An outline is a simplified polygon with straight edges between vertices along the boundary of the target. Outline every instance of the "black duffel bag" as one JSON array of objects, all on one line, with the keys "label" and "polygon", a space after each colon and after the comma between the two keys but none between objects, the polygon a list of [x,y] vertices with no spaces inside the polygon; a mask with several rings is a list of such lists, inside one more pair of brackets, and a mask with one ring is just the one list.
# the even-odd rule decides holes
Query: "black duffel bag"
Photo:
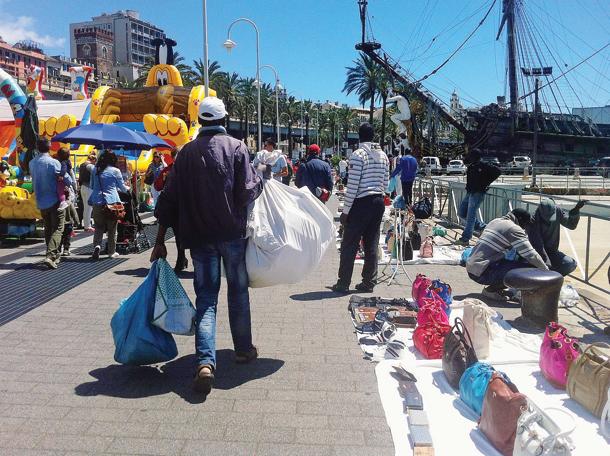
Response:
[{"label": "black duffel bag", "polygon": [[426,219],[431,217],[433,212],[433,206],[431,201],[428,197],[424,197],[424,198],[418,201],[412,205],[412,210],[414,214],[416,219]]}]

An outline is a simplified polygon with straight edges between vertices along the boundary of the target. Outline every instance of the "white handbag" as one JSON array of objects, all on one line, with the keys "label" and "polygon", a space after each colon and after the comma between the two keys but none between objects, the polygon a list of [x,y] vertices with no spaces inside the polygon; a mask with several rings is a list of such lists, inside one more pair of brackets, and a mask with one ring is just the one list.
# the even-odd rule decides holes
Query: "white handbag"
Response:
[{"label": "white handbag", "polygon": [[471,298],[466,298],[461,305],[453,304],[451,309],[463,308],[463,315],[462,319],[465,327],[470,335],[473,343],[473,347],[478,358],[483,359],[489,357],[489,350],[490,340],[493,339],[493,332],[491,322],[491,318],[495,317],[497,313],[483,302],[477,299]]},{"label": "white handbag", "polygon": [[[513,453],[513,456],[566,456],[571,455],[574,446],[569,436],[574,430],[576,425],[573,416],[568,412],[559,408],[546,408],[544,411],[528,399],[528,404],[527,409],[522,411],[517,423],[517,428]],[[567,416],[571,419],[572,425],[571,429],[567,431],[562,431],[561,427],[549,416],[547,411],[559,412]]]},{"label": "white handbag", "polygon": [[607,393],[607,399],[606,404],[603,410],[602,410],[600,426],[602,435],[608,439],[610,439],[610,387]]}]

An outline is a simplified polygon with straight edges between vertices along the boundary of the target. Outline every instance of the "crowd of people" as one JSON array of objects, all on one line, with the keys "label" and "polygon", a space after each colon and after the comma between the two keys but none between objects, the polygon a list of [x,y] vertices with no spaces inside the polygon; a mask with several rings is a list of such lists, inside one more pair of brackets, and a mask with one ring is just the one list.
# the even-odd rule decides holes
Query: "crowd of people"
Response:
[{"label": "crowd of people", "polygon": [[[336,164],[336,177],[328,159],[323,159],[319,145],[309,144],[305,159],[295,164],[278,149],[275,139],[269,137],[252,161],[245,143],[230,136],[224,127],[227,114],[223,101],[209,96],[199,106],[200,131],[197,137],[172,154],[170,165],[156,152],[143,180],[151,187],[159,229],[151,255],[151,261],[166,257],[165,234],[172,227],[179,252],[175,269],[177,273],[189,266],[184,250],[189,249],[193,263],[197,313],[195,345],[197,364],[194,388],[206,396],[211,391],[216,367],[215,342],[216,314],[222,266],[226,274],[229,319],[237,363],[249,363],[258,357],[252,338],[248,277],[245,260],[247,211],[249,206],[262,193],[266,181],[271,178],[290,186],[293,176],[296,187],[306,188],[325,204],[337,183],[345,187],[344,205],[340,217],[342,235],[337,282],[329,288],[338,293],[347,293],[350,289],[356,254],[362,243],[364,254],[362,280],[354,289],[371,293],[376,285],[380,231],[390,179],[399,178],[401,193],[408,207],[413,203],[413,186],[418,170],[418,158],[408,150],[401,156],[389,157],[374,140],[375,132],[372,125],[364,122],[359,129],[359,144],[348,160],[341,158]],[[504,285],[504,276],[515,268],[530,267],[568,274],[576,268],[576,261],[559,251],[560,226],[575,230],[584,200],[568,211],[558,208],[551,199],[543,199],[534,215],[519,207],[485,225],[478,215],[488,189],[500,174],[499,168],[481,161],[481,153],[475,149],[467,155],[466,192],[457,212],[463,220],[464,230],[455,245],[470,247],[474,233],[479,236],[466,263],[466,272],[472,280],[485,286],[483,292],[488,298],[506,300],[509,292]],[[79,221],[73,204],[79,191],[82,199],[82,225],[86,231],[93,231],[93,260],[101,257],[103,236],[106,232],[108,258],[116,257],[116,238],[122,194],[132,191],[117,166],[117,156],[110,150],[91,155],[80,166],[77,180],[70,164],[68,151],[60,151],[56,159],[51,157],[49,141],[39,140],[37,156],[29,164],[37,203],[42,213],[47,247],[44,265],[56,269],[62,255],[70,255],[70,234]]]}]

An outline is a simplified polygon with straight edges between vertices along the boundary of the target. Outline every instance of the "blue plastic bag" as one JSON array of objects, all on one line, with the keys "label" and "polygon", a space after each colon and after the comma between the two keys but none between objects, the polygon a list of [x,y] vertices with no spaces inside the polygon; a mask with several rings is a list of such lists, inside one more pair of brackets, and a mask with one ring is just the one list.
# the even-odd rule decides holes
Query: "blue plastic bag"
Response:
[{"label": "blue plastic bag", "polygon": [[480,416],[482,411],[483,402],[492,374],[495,370],[491,365],[481,362],[477,362],[465,370],[460,379],[459,386],[459,394],[461,399],[474,411]]},{"label": "blue plastic bag", "polygon": [[397,188],[397,180],[398,176],[393,177],[395,178],[390,178],[386,189],[386,193],[393,193]]},{"label": "blue plastic bag", "polygon": [[196,311],[187,294],[181,284],[173,269],[166,260],[161,258],[157,261],[158,271],[158,277],[156,283],[156,288],[154,310],[152,324],[169,333],[180,335],[194,335],[195,331],[195,321]]},{"label": "blue plastic bag", "polygon": [[172,335],[151,324],[155,302],[155,293],[158,277],[158,264],[156,260],[151,266],[149,273],[144,281],[129,298],[122,301],[120,306],[111,319],[111,326],[115,347],[114,358],[118,363],[132,365],[143,365],[169,361],[177,356],[178,352],[177,347]]},{"label": "blue plastic bag", "polygon": [[462,266],[466,266],[466,263],[469,257],[471,256],[473,249],[472,247],[467,247],[463,252],[461,258],[460,265]]}]

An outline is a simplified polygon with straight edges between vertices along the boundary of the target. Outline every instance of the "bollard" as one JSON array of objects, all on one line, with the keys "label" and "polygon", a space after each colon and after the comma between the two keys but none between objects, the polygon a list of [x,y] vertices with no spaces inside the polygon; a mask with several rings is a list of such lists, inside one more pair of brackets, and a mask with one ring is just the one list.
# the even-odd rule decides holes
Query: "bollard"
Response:
[{"label": "bollard", "polygon": [[523,168],[523,175],[522,180],[528,180],[529,176],[529,170],[527,166]]},{"label": "bollard", "polygon": [[576,179],[580,178],[580,170],[579,168],[575,168],[574,173],[574,179]]}]

